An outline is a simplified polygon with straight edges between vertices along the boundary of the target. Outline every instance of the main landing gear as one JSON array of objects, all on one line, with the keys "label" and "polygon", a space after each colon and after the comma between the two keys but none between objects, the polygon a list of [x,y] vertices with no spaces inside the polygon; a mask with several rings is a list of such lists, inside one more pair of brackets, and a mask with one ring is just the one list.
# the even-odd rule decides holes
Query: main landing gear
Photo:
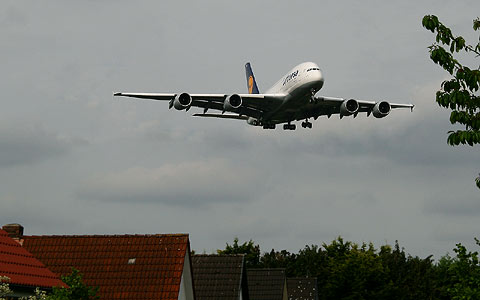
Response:
[{"label": "main landing gear", "polygon": [[303,128],[310,128],[311,130],[312,126],[312,123],[308,121],[308,119],[303,122],[301,124]]},{"label": "main landing gear", "polygon": [[289,124],[284,124],[283,127],[284,130],[294,130],[296,129],[296,125],[294,124],[287,123]]},{"label": "main landing gear", "polygon": [[263,129],[275,129],[276,127],[276,125],[274,124],[264,124],[263,127]]},{"label": "main landing gear", "polygon": [[[283,129],[286,130],[296,130],[296,126],[295,124],[291,124],[291,122],[287,122],[289,123],[283,125]],[[308,119],[305,120],[305,121],[301,123],[302,127],[305,128],[312,128],[312,123],[308,121]],[[275,129],[276,125],[274,124],[264,124],[263,127],[263,129]]]}]

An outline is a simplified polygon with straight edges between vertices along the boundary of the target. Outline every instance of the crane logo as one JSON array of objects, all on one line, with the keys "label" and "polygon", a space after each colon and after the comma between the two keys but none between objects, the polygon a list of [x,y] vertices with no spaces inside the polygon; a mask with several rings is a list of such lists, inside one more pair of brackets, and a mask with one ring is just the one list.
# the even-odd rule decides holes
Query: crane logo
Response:
[{"label": "crane logo", "polygon": [[248,90],[249,94],[252,94],[253,92],[253,84],[254,82],[253,77],[251,74],[248,79]]}]

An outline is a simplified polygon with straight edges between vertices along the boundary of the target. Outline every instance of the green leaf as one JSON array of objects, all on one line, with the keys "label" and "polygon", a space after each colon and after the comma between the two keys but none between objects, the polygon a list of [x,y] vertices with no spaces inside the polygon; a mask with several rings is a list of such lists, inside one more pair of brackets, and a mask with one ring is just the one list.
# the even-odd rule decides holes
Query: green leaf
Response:
[{"label": "green leaf", "polygon": [[473,23],[473,28],[475,31],[479,29],[480,27],[480,19],[478,18],[474,20]]},{"label": "green leaf", "polygon": [[433,33],[438,25],[438,18],[435,16],[431,15],[427,15],[423,17],[422,22],[422,26],[429,30]]},{"label": "green leaf", "polygon": [[463,49],[464,49],[465,45],[465,39],[464,41],[463,37],[460,36],[455,39],[455,51],[458,52]]}]

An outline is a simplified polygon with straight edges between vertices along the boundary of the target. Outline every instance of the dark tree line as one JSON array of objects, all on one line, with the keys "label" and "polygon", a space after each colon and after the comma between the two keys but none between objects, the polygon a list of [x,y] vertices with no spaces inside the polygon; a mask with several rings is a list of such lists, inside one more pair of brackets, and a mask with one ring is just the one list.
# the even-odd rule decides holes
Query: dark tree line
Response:
[{"label": "dark tree line", "polygon": [[398,242],[393,246],[385,245],[377,249],[371,244],[358,244],[344,240],[340,237],[328,244],[306,246],[295,254],[285,250],[260,253],[260,247],[251,240],[240,245],[237,238],[232,245],[227,244],[226,249],[217,251],[223,254],[246,253],[247,268],[285,268],[287,277],[316,277],[320,299],[451,299],[480,299],[480,266],[477,252],[470,252],[462,245],[458,243],[454,250],[456,257],[444,256],[436,263],[431,256],[424,258],[414,257],[406,253],[404,249],[399,246]]}]

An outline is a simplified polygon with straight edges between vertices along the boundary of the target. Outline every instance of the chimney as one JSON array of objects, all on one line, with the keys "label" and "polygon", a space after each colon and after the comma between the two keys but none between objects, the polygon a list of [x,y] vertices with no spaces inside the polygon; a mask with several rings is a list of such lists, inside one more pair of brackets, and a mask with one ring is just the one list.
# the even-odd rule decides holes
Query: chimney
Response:
[{"label": "chimney", "polygon": [[24,228],[22,225],[18,224],[7,224],[2,227],[2,228],[5,232],[6,231],[9,237],[16,240],[20,240],[24,238],[23,237]]}]

